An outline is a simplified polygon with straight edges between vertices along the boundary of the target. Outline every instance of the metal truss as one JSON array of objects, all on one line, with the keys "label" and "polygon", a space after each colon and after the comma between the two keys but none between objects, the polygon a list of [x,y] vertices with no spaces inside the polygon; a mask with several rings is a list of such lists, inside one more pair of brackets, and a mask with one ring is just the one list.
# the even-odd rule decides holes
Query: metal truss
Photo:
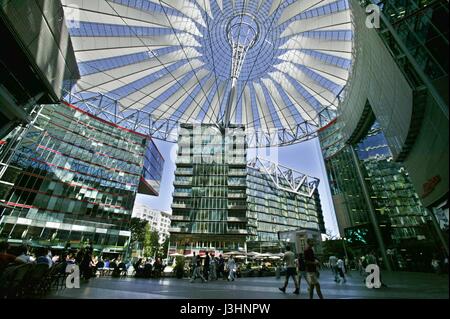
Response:
[{"label": "metal truss", "polygon": [[69,93],[66,97],[65,101],[97,117],[105,120],[109,122],[142,134],[150,136],[155,139],[171,142],[176,142],[178,137],[178,130],[179,126],[177,121],[169,119],[161,119],[155,120],[150,113],[136,109],[130,109],[122,111],[122,108],[117,100],[100,93],[88,98],[83,98],[78,95]]},{"label": "metal truss", "polygon": [[318,187],[320,180],[317,178],[306,175],[300,172],[274,162],[257,157],[248,162],[247,166],[251,168],[257,169],[261,172],[269,176],[278,189],[305,196],[311,198]]},{"label": "metal truss", "polygon": [[[179,126],[184,123],[174,119],[155,119],[151,113],[137,109],[124,109],[118,101],[104,94],[100,93],[87,97],[83,97],[79,95],[68,92],[65,98],[66,102],[79,108],[95,116],[117,125],[151,137],[155,139],[169,142],[176,143],[178,139]],[[246,129],[246,139],[248,148],[260,148],[290,145],[315,138],[319,127],[307,121],[303,121],[290,128],[273,128],[268,131],[260,129]],[[325,109],[319,113],[317,121],[320,127],[324,126],[331,122],[336,116],[336,112],[329,109]]]}]

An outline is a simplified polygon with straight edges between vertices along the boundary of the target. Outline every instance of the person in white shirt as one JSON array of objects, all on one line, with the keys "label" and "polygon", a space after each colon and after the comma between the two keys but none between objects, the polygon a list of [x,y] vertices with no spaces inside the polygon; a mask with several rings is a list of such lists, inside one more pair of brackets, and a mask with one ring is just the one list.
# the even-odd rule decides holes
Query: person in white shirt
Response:
[{"label": "person in white shirt", "polygon": [[337,271],[340,277],[339,282],[346,282],[345,271],[345,266],[344,262],[342,258],[339,258],[337,262]]},{"label": "person in white shirt", "polygon": [[294,281],[295,287],[295,291],[292,293],[297,294],[299,294],[299,287],[297,279],[297,274],[295,260],[295,255],[291,250],[290,246],[286,246],[286,251],[284,255],[283,260],[286,264],[286,274],[284,286],[278,289],[284,293],[286,292],[286,288],[288,284],[289,278],[292,277]]},{"label": "person in white shirt", "polygon": [[232,255],[231,255],[227,263],[227,268],[229,272],[228,279],[229,281],[233,281],[235,280],[236,266],[235,260],[234,260]]},{"label": "person in white shirt", "polygon": [[339,281],[339,278],[337,266],[337,257],[335,256],[331,256],[330,255],[329,260],[330,267],[335,278],[334,281],[337,282]]}]

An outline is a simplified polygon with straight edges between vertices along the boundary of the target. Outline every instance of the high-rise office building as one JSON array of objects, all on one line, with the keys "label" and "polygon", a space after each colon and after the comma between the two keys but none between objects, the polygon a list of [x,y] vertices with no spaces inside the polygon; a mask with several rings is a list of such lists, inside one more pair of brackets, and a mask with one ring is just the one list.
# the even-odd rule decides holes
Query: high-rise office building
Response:
[{"label": "high-rise office building", "polygon": [[64,246],[68,240],[75,247],[87,241],[92,241],[96,249],[107,251],[122,252],[130,237],[129,224],[135,199],[137,192],[153,195],[158,194],[164,160],[151,139],[143,135],[107,122],[67,104],[53,104],[35,107],[32,123],[23,128],[19,127],[6,138],[1,160],[0,181],[0,207],[1,211],[0,236],[14,242],[48,246]]},{"label": "high-rise office building", "polygon": [[244,130],[243,126],[231,126],[226,133],[214,125],[182,125],[178,143],[178,153],[176,165],[172,210],[171,245],[193,247],[225,249],[236,250],[245,246],[247,231],[246,204],[246,148]]},{"label": "high-rise office building", "polygon": [[171,249],[215,249],[219,251],[242,250],[279,251],[280,245],[279,232],[306,229],[319,233],[324,231],[323,218],[317,188],[318,180],[273,163],[258,159],[247,164],[244,128],[240,126],[231,127],[225,132],[212,125],[183,125],[179,140],[174,184],[175,188],[172,208]]},{"label": "high-rise office building", "polygon": [[[280,252],[281,233],[304,231],[315,235],[317,239],[321,239],[321,233],[325,233],[325,227],[318,189],[318,180],[295,171],[268,161],[257,159],[250,162],[247,171],[247,214],[249,235],[247,239],[247,250],[252,251],[263,251]],[[292,175],[291,179],[285,178]],[[270,167],[276,170],[270,171]]]}]

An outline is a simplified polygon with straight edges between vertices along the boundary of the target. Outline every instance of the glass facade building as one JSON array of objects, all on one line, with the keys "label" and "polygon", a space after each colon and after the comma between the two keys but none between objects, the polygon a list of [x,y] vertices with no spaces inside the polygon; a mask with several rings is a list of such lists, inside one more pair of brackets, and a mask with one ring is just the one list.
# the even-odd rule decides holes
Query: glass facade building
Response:
[{"label": "glass facade building", "polygon": [[176,164],[172,210],[171,245],[179,247],[214,248],[222,250],[234,250],[245,247],[247,233],[246,200],[246,150],[244,126],[231,126],[226,132],[222,131],[215,125],[194,125],[186,124],[181,126],[178,144],[178,153]]},{"label": "glass facade building", "polygon": [[[247,247],[248,251],[268,251],[279,252],[280,246],[280,232],[286,232],[303,230],[318,234],[319,239],[321,233],[325,233],[325,227],[318,189],[313,192],[312,197],[299,192],[289,191],[277,187],[268,174],[260,169],[248,167],[247,172],[247,213],[249,234],[248,238]],[[308,191],[304,188],[299,190],[305,193]],[[287,182],[284,186],[288,187]]]},{"label": "glass facade building", "polygon": [[182,132],[179,137],[178,154],[176,165],[172,210],[171,245],[172,249],[215,249],[219,251],[262,249],[266,251],[275,249],[279,250],[280,244],[278,232],[305,229],[324,232],[324,223],[317,189],[310,197],[280,189],[262,169],[248,166],[246,158],[245,132],[242,126],[232,126],[225,132],[212,125],[182,125]]},{"label": "glass facade building", "polygon": [[157,196],[164,162],[152,140],[140,134],[107,122],[67,104],[53,104],[35,107],[31,124],[23,128],[19,127],[6,139],[7,143],[1,155],[0,194],[1,217],[0,224],[0,237],[6,238],[10,241],[49,246],[64,246],[68,240],[75,247],[83,242],[92,240],[95,248],[99,250],[121,252],[127,243],[130,235],[129,224],[137,191]]},{"label": "glass facade building", "polygon": [[[409,175],[401,163],[394,162],[386,140],[379,125],[376,121],[359,142],[353,145],[345,145],[339,138],[340,125],[338,121],[321,131],[320,136],[335,209],[341,235],[345,237],[350,246],[358,253],[362,253],[379,248],[375,236],[375,231],[379,231],[386,249],[390,250],[397,260],[392,262],[394,270],[401,266],[408,269],[418,269],[422,267],[416,263],[420,253],[428,255],[433,252],[438,240],[435,234],[429,214],[422,204],[410,180]],[[378,224],[373,224],[370,214],[372,209]],[[364,187],[368,190],[369,198],[364,195]]]}]

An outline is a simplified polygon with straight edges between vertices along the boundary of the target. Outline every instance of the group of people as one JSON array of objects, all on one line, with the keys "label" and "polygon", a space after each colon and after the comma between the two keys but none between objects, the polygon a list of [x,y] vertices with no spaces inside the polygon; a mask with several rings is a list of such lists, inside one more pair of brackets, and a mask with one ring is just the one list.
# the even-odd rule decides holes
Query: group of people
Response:
[{"label": "group of people", "polygon": [[234,281],[237,276],[238,268],[233,256],[230,256],[226,262],[222,255],[219,255],[219,257],[215,257],[212,252],[205,255],[203,265],[201,257],[194,252],[192,260],[192,273],[190,282],[193,282],[197,279],[201,279],[203,283],[209,280],[216,280],[220,277],[229,281]]},{"label": "group of people", "polygon": [[[320,288],[319,275],[320,263],[316,257],[313,248],[315,243],[313,239],[308,239],[306,248],[303,253],[299,254],[298,259],[291,250],[290,246],[286,246],[286,251],[283,257],[283,261],[286,265],[286,275],[284,285],[278,289],[284,293],[285,293],[288,285],[289,279],[292,278],[294,282],[295,286],[294,294],[300,294],[300,287],[302,277],[308,285],[308,290],[309,298],[313,299],[315,289],[320,299],[324,299]],[[299,274],[296,273],[298,269]]]},{"label": "group of people", "polygon": [[[125,263],[119,258],[111,260],[94,255],[92,242],[85,246],[78,249],[72,249],[68,243],[63,250],[56,253],[50,249],[45,247],[39,247],[31,248],[24,245],[16,247],[11,247],[8,243],[4,241],[0,243],[0,274],[5,268],[9,266],[29,263],[34,264],[46,264],[50,268],[55,265],[62,263],[67,265],[74,264],[78,265],[80,272],[80,278],[87,281],[98,273],[105,269],[110,269],[114,275],[114,271],[125,267]],[[65,267],[61,268],[65,271]]]},{"label": "group of people", "polygon": [[9,265],[17,265],[30,263],[35,264],[46,264],[50,269],[55,263],[59,262],[59,256],[52,256],[51,252],[47,249],[43,248],[35,248],[32,252],[25,246],[21,246],[15,249],[15,253],[11,252],[10,245],[6,242],[0,242],[0,275]]},{"label": "group of people", "polygon": [[[142,278],[160,278],[163,271],[166,266],[167,265],[164,265],[160,258],[156,258],[153,262],[150,258],[143,259],[145,258],[141,258],[137,260],[137,262],[133,264],[133,266],[135,273],[135,277]],[[126,268],[129,269],[129,267]]]}]

